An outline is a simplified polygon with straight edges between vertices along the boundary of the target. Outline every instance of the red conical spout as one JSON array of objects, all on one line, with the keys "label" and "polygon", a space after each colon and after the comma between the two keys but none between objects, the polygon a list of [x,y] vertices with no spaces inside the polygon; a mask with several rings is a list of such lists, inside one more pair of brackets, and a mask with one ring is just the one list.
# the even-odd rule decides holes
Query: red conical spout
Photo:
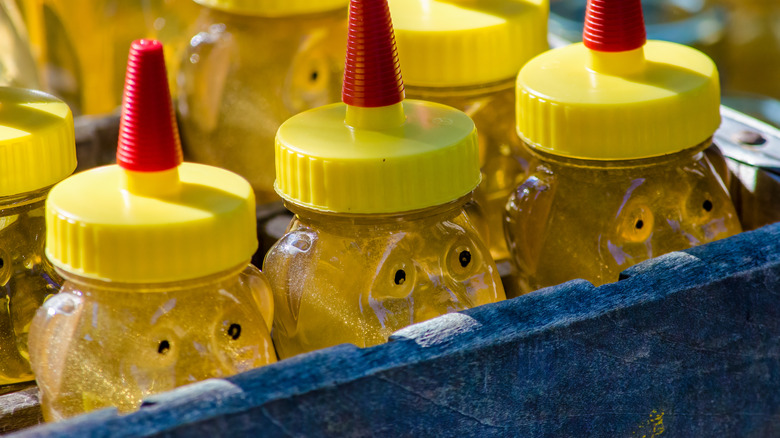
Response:
[{"label": "red conical spout", "polygon": [[349,16],[349,28],[345,69],[342,93],[342,101],[348,105],[360,107],[382,107],[400,103],[404,98],[404,90],[389,7],[386,0],[351,0]]},{"label": "red conical spout", "polygon": [[602,52],[621,52],[634,50],[643,47],[646,41],[646,35],[641,4],[641,0],[588,0],[583,38],[584,45],[590,49]]},{"label": "red conical spout", "polygon": [[141,172],[156,172],[176,168],[182,161],[182,154],[179,136],[169,90],[162,46],[157,40],[137,40],[132,43],[128,60],[120,123],[120,130],[117,154],[117,163],[124,169]]}]

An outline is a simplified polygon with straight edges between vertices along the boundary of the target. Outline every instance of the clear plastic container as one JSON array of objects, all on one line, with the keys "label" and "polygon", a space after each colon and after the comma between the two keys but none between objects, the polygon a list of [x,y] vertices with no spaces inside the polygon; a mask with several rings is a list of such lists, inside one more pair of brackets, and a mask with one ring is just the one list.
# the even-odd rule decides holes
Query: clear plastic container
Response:
[{"label": "clear plastic container", "polygon": [[547,26],[549,5],[547,0],[390,0],[400,61],[404,67],[404,81],[407,98],[442,103],[463,111],[473,119],[478,132],[482,181],[475,194],[477,208],[468,210],[475,221],[485,223],[480,228],[495,260],[503,261],[509,258],[502,230],[503,209],[509,194],[524,178],[528,167],[528,157],[514,128],[515,99],[514,80],[520,68],[530,59],[548,49]]},{"label": "clear plastic container", "polygon": [[33,375],[29,364],[28,341],[28,334],[33,316],[46,298],[58,291],[62,280],[54,271],[53,267],[44,254],[45,230],[45,202],[49,189],[47,188],[14,196],[0,197],[0,280],[6,304],[0,317],[0,385],[33,380]]},{"label": "clear plastic container", "polygon": [[391,333],[408,325],[451,312],[506,299],[496,265],[466,211],[480,179],[477,136],[474,122],[463,112],[438,103],[404,99],[403,85],[388,4],[385,0],[351,0],[342,102],[296,114],[281,125],[276,136],[276,189],[295,216],[286,234],[267,252],[263,265],[275,298],[274,343],[281,358],[348,342],[366,348],[386,341]]},{"label": "clear plastic container", "polygon": [[15,2],[11,1],[0,2],[0,45],[3,49],[0,53],[0,85],[34,89],[40,89],[39,73],[32,53],[28,35],[25,25],[22,11]]},{"label": "clear plastic container", "polygon": [[463,209],[467,197],[451,204],[404,214],[368,215],[340,215],[318,212],[287,203],[296,215],[287,233],[266,255],[264,269],[273,289],[276,305],[273,337],[279,356],[283,358],[342,343],[366,347],[386,342],[389,335],[406,326],[444,314],[505,299],[499,275],[488,249]]},{"label": "clear plastic container", "polygon": [[707,152],[721,120],[719,73],[715,63],[705,54],[682,44],[646,39],[641,1],[637,0],[588,0],[584,42],[545,52],[522,67],[517,80],[517,131],[534,157],[529,178],[515,190],[506,207],[505,233],[518,271],[517,280],[523,293],[581,277],[597,285],[617,281],[621,271],[646,259],[724,238],[742,231],[721,174],[728,174],[722,156]]},{"label": "clear plastic container", "polygon": [[47,297],[58,291],[61,280],[44,254],[44,243],[47,239],[45,227],[45,203],[51,187],[71,174],[76,167],[76,153],[72,114],[65,103],[49,95],[37,91],[7,87],[0,87],[0,207],[0,289],[4,305],[0,317],[0,385],[33,380],[28,350],[28,335],[31,321],[37,309]]},{"label": "clear plastic container", "polygon": [[43,75],[47,90],[66,101],[76,115],[89,114],[105,114],[116,110],[121,104],[127,50],[134,39],[154,36],[153,28],[142,0],[27,0],[30,5],[28,20],[40,20],[39,30],[42,49]]},{"label": "clear plastic container", "polygon": [[31,347],[41,392],[44,417],[47,421],[55,421],[93,410],[113,406],[121,412],[135,411],[146,396],[205,379],[224,377],[274,362],[275,355],[269,335],[273,304],[267,282],[256,268],[251,265],[206,277],[174,283],[138,284],[107,282],[82,277],[60,270],[66,280],[60,293],[46,302],[34,320]]},{"label": "clear plastic container", "polygon": [[727,31],[725,35],[727,52],[721,62],[726,65],[728,75],[724,77],[726,91],[738,93],[751,93],[780,99],[780,83],[777,79],[780,74],[780,34],[777,30],[780,19],[780,3],[768,0],[722,0],[729,10]]},{"label": "clear plastic container", "polygon": [[331,3],[341,3],[329,10],[306,13],[306,9],[313,9],[314,3],[293,13],[265,16],[260,5],[257,11],[206,8],[201,12],[184,56],[178,80],[179,94],[178,105],[185,153],[195,161],[227,168],[247,178],[253,187],[260,204],[280,200],[273,190],[274,174],[274,134],[283,121],[301,111],[337,101],[340,94],[346,36],[346,1]]},{"label": "clear plastic container", "polygon": [[740,233],[741,227],[727,190],[717,171],[723,163],[713,163],[704,150],[712,143],[708,142],[697,147],[662,157],[625,161],[578,160],[537,152],[529,178],[513,193],[507,205],[506,233],[518,268],[521,289],[525,292],[579,278],[585,279],[596,285],[617,281],[621,271],[640,262],[669,252],[681,250]]},{"label": "clear plastic container", "polygon": [[503,233],[503,212],[509,195],[526,178],[530,157],[514,128],[515,122],[514,117],[515,99],[514,79],[482,87],[454,88],[441,88],[417,87],[406,85],[406,93],[409,98],[438,102],[462,110],[471,117],[478,128],[480,157],[482,180],[474,195],[476,207],[468,210],[485,241],[489,243],[491,253],[494,260],[499,261],[507,260],[509,255]]},{"label": "clear plastic container", "polygon": [[195,24],[202,8],[192,0],[152,0],[143,3],[145,7],[146,20],[151,26],[154,37],[164,45],[166,62],[171,92],[175,99],[178,94],[177,76],[183,60],[184,53],[188,48],[189,44],[190,30]]},{"label": "clear plastic container", "polygon": [[249,261],[257,247],[254,196],[248,182],[236,174],[211,166],[183,162],[167,80],[161,42],[141,39],[131,45],[118,143],[117,164],[81,172],[57,184],[50,192],[46,206],[46,255],[65,280],[61,294],[47,301],[34,317],[29,336],[31,361],[42,396],[42,407],[46,420],[57,420],[111,405],[123,412],[138,409],[143,397],[207,378],[222,377],[277,361],[270,335],[274,301],[267,280]]}]

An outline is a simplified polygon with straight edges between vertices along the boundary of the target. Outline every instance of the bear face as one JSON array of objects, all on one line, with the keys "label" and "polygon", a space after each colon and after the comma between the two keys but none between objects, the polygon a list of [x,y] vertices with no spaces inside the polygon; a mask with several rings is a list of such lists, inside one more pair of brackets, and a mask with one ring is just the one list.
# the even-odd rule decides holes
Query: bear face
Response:
[{"label": "bear face", "polygon": [[342,9],[331,13],[292,17],[262,18],[210,11],[198,21],[198,33],[192,38],[180,71],[178,109],[181,116],[182,136],[188,152],[195,161],[222,167],[242,175],[253,185],[259,203],[278,201],[273,186],[275,176],[274,159],[274,143],[277,129],[285,120],[302,111],[338,101],[341,93],[346,37],[346,15]]},{"label": "bear face", "polygon": [[258,270],[250,266],[243,273],[215,282],[141,291],[92,288],[66,281],[61,293],[48,300],[36,315],[31,332],[31,357],[43,398],[43,407],[47,420],[57,420],[102,407],[113,406],[124,412],[136,410],[145,396],[209,378],[224,377],[277,361],[269,334],[272,315],[270,289]]},{"label": "bear face", "polygon": [[528,291],[582,277],[596,285],[617,281],[621,271],[639,262],[673,251],[681,250],[733,235],[741,231],[738,218],[726,188],[706,154],[684,152],[666,158],[645,160],[624,166],[604,165],[579,165],[554,161],[537,160],[529,178],[514,191],[507,204],[505,231],[516,264],[521,288]]},{"label": "bear face", "polygon": [[288,233],[269,251],[263,265],[274,292],[276,316],[273,336],[281,358],[342,343],[351,343],[361,347],[372,346],[386,341],[388,336],[400,328],[444,314],[504,299],[504,292],[493,259],[464,212],[460,211],[448,215],[380,223],[320,222],[296,217]]}]

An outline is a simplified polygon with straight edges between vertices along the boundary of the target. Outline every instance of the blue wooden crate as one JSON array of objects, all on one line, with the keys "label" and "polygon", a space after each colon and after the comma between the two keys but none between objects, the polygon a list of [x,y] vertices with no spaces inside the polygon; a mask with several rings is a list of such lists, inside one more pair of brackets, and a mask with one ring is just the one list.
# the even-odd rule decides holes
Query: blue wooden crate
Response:
[{"label": "blue wooden crate", "polygon": [[110,408],[60,423],[31,428],[16,436],[150,437],[247,436],[478,436],[645,436],[780,436],[780,223],[711,244],[651,260],[625,271],[620,282],[596,288],[584,281],[574,281],[507,301],[445,316],[397,332],[387,344],[365,349],[344,345],[304,355],[225,379],[209,380],[149,398],[138,412],[121,416]]}]

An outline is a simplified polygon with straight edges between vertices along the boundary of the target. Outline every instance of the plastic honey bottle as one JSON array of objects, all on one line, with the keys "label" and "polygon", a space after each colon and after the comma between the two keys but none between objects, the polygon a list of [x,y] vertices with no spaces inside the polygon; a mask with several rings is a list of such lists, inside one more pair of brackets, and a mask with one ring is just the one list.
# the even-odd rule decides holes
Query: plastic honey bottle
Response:
[{"label": "plastic honey bottle", "polygon": [[41,52],[40,58],[43,80],[46,89],[69,104],[76,115],[109,113],[117,109],[121,103],[127,47],[136,39],[153,36],[151,15],[144,9],[146,2],[139,0],[23,0],[31,39]]},{"label": "plastic honey bottle", "polygon": [[192,0],[153,0],[147,3],[143,3],[146,20],[150,23],[154,37],[163,44],[166,58],[166,66],[168,71],[169,83],[174,102],[178,95],[178,88],[177,77],[184,53],[189,48],[189,32],[194,26],[198,16],[203,8]]},{"label": "plastic honey bottle", "polygon": [[242,177],[218,168],[183,162],[167,84],[161,43],[142,39],[131,46],[120,129],[117,164],[79,173],[54,187],[48,199],[46,221],[48,233],[45,252],[65,281],[61,292],[45,302],[35,316],[30,333],[30,356],[42,397],[42,407],[46,420],[57,420],[111,405],[123,412],[136,410],[145,396],[204,379],[229,375],[276,361],[269,332],[273,316],[273,300],[266,278],[248,262],[257,246],[254,215],[255,209],[251,187]]},{"label": "plastic honey bottle", "polygon": [[190,41],[190,47],[185,51],[178,81],[179,89],[178,107],[185,153],[195,161],[222,167],[240,174],[249,180],[260,204],[280,200],[274,191],[274,137],[279,126],[289,117],[302,111],[338,101],[346,37],[346,0],[194,0],[203,6]]},{"label": "plastic honey bottle", "polygon": [[582,277],[597,285],[618,280],[620,271],[643,260],[733,235],[741,230],[734,207],[716,169],[721,167],[703,152],[712,145],[712,136],[720,124],[718,71],[710,58],[694,49],[671,42],[646,41],[640,0],[589,0],[583,42],[547,52],[530,61],[519,73],[517,84],[517,130],[534,157],[530,176],[513,194],[508,203],[505,227],[508,244],[519,269],[522,289],[531,290]]},{"label": "plastic honey bottle", "polygon": [[0,53],[0,85],[33,89],[40,89],[39,74],[36,66],[24,20],[23,10],[13,1],[0,2],[0,45],[3,49]]},{"label": "plastic honey bottle", "polygon": [[447,313],[506,298],[493,258],[463,209],[480,180],[477,138],[474,124],[465,113],[440,104],[403,99],[403,87],[387,0],[352,0],[349,17],[349,34],[342,102],[298,114],[281,125],[276,140],[277,191],[295,216],[287,234],[267,253],[263,266],[273,289],[275,304],[274,342],[281,358],[342,343],[350,343],[363,347],[385,342],[391,333],[408,325]]},{"label": "plastic honey bottle", "polygon": [[49,295],[57,292],[61,280],[44,255],[45,228],[44,213],[46,198],[51,187],[72,173],[76,166],[76,154],[72,113],[65,103],[47,94],[23,89],[0,87],[0,289],[3,295],[3,310],[0,314],[0,385],[33,380],[28,353],[28,334],[31,322],[37,309]]},{"label": "plastic honey bottle", "polygon": [[404,80],[407,97],[442,103],[464,111],[472,118],[478,129],[482,182],[474,194],[488,229],[484,236],[496,261],[508,260],[509,256],[503,233],[503,211],[509,194],[524,180],[529,158],[514,128],[515,82],[518,71],[530,59],[548,49],[547,38],[548,0],[390,0],[400,61],[404,68]]}]

